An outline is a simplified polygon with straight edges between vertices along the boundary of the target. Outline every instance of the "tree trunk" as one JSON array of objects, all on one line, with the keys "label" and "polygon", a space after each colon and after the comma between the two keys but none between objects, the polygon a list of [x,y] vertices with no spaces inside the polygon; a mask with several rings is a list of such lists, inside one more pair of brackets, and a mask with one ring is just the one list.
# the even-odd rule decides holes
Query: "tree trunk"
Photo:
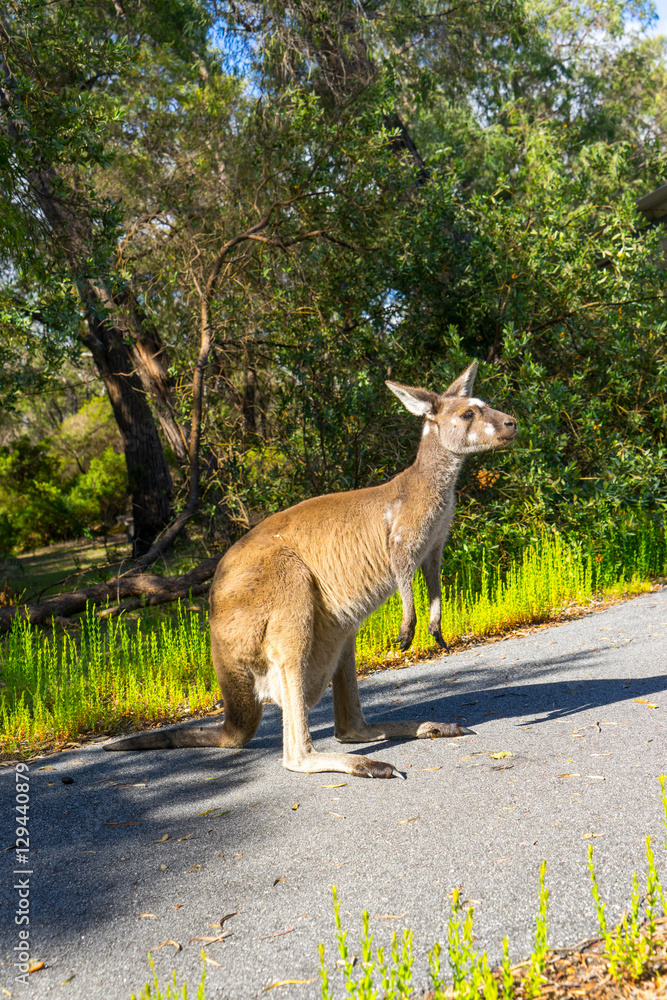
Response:
[{"label": "tree trunk", "polygon": [[83,342],[90,348],[94,361],[104,382],[123,441],[134,520],[133,554],[135,558],[148,552],[157,535],[169,522],[172,509],[172,481],[156,426],[145,394],[122,335],[108,320],[99,318],[98,297],[92,285],[85,283],[82,292],[87,314],[88,333]]},{"label": "tree trunk", "polygon": [[165,346],[150,318],[144,313],[131,289],[121,301],[115,300],[104,291],[105,305],[116,327],[124,333],[134,367],[141,381],[142,386],[152,402],[165,438],[179,464],[186,467],[188,463],[188,436],[177,420],[174,413],[174,392],[168,372],[168,359]]},{"label": "tree trunk", "polygon": [[[93,280],[85,274],[92,231],[86,203],[78,204],[74,196],[64,196],[61,180],[53,168],[32,172],[30,179],[36,199],[50,224],[55,240],[59,240],[77,283],[87,322],[88,335],[81,338],[91,351],[96,366],[105,384],[123,442],[134,521],[133,554],[135,558],[148,552],[160,531],[169,523],[172,506],[172,480],[148,400],[149,393],[142,384],[139,364],[135,364],[132,354],[130,330],[122,312],[103,282]],[[163,372],[166,386],[166,369],[161,346],[154,345],[155,367]]]}]

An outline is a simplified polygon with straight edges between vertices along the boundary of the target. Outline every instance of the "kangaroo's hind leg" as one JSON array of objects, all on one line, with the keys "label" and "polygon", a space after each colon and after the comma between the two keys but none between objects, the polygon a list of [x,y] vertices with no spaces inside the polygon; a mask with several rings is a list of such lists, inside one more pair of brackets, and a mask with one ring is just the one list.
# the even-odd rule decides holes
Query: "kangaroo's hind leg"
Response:
[{"label": "kangaroo's hind leg", "polygon": [[317,752],[314,748],[308,724],[308,705],[314,705],[325,689],[331,674],[331,659],[327,660],[326,644],[317,633],[317,598],[314,585],[305,567],[293,564],[289,576],[289,585],[275,601],[267,626],[264,647],[270,673],[279,685],[283,716],[283,764],[289,770],[310,773],[331,771],[372,778],[388,778],[398,773],[391,764],[352,754]]},{"label": "kangaroo's hind leg", "polygon": [[135,734],[104,745],[105,750],[122,751],[214,746],[224,748],[236,748],[244,746],[256,733],[262,714],[262,707],[255,693],[254,677],[251,672],[240,665],[228,662],[227,651],[212,630],[211,636],[213,659],[221,690],[224,707],[224,720],[216,724],[205,724],[190,722],[176,726],[165,727]]},{"label": "kangaroo's hind leg", "polygon": [[350,638],[344,647],[336,671],[332,680],[335,728],[335,737],[339,742],[359,743],[401,738],[423,738],[454,737],[471,734],[472,731],[455,723],[444,723],[414,720],[366,723],[361,706],[356,671],[354,638]]}]

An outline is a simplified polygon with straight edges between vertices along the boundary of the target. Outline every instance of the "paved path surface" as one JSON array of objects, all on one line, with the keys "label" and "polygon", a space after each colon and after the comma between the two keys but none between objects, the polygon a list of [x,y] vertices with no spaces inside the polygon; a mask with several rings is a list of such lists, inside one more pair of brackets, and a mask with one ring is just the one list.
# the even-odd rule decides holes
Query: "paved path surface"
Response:
[{"label": "paved path surface", "polygon": [[[378,943],[387,943],[393,930],[415,929],[415,986],[427,987],[426,949],[445,935],[452,887],[462,885],[463,898],[475,900],[477,942],[497,960],[504,931],[516,958],[529,954],[541,858],[548,859],[551,945],[567,946],[597,931],[586,871],[586,847],[594,843],[600,887],[615,920],[629,901],[632,872],[645,872],[644,837],[651,833],[663,882],[667,885],[667,857],[657,775],[667,770],[667,591],[663,590],[570,623],[406,668],[375,674],[361,682],[362,698],[370,719],[419,715],[437,720],[466,720],[476,737],[376,745],[371,752],[406,772],[408,780],[370,781],[332,774],[305,776],[281,768],[280,712],[270,706],[253,744],[238,753],[211,749],[112,754],[88,745],[31,766],[31,958],[46,963],[24,986],[14,980],[12,949],[16,942],[13,852],[1,854],[6,868],[0,889],[0,984],[15,997],[126,1000],[148,979],[147,951],[151,948],[162,983],[172,968],[193,987],[200,979],[202,942],[190,940],[220,933],[211,925],[238,910],[223,926],[231,932],[223,941],[208,944],[208,1000],[248,1000],[279,979],[310,979],[318,974],[317,942],[325,940],[331,965],[335,959],[330,886],[336,883],[353,946],[366,908]],[[334,748],[329,696],[311,715],[317,747]],[[13,768],[0,770],[5,845],[12,844]],[[319,996],[318,982],[275,988],[270,995],[308,999]],[[155,950],[166,939],[182,944],[180,954],[171,945]],[[514,756],[494,759],[490,754],[504,751]]]}]

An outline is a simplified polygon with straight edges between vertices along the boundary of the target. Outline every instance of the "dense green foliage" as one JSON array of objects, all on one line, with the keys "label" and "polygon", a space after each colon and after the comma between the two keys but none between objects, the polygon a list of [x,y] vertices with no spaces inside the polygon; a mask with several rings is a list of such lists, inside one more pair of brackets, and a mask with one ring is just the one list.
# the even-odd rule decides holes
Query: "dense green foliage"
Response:
[{"label": "dense green foliage", "polygon": [[[470,461],[460,483],[458,545],[508,558],[548,525],[609,535],[621,512],[630,526],[663,516],[667,500],[664,439],[667,398],[665,282],[659,228],[645,223],[635,200],[662,183],[665,171],[665,45],[644,33],[654,10],[649,2],[618,0],[454,5],[383,0],[364,6],[308,0],[116,5],[90,0],[42,5],[26,0],[8,20],[2,54],[11,82],[0,111],[0,162],[6,230],[0,241],[4,392],[8,404],[25,408],[63,364],[84,365],[82,321],[93,309],[122,333],[161,428],[177,485],[186,486],[186,463],[175,444],[190,434],[197,354],[208,322],[213,345],[206,351],[202,481],[211,539],[229,539],[265,513],[309,495],[379,482],[411,460],[419,427],[387,394],[383,379],[443,388],[474,357],[481,361],[476,393],[517,416],[522,435],[513,451]],[[118,469],[105,487],[80,481],[69,502],[79,524],[108,521],[95,496],[118,483]],[[59,238],[53,191],[81,230],[77,245]],[[48,476],[33,480],[35,515],[46,505]],[[163,371],[148,373],[150,349],[169,360]],[[43,195],[44,177],[54,178],[49,200]],[[76,529],[60,512],[61,534]],[[19,547],[26,531],[12,527]]]},{"label": "dense green foliage", "polygon": [[27,434],[0,448],[0,523],[3,539],[10,539],[19,551],[55,541],[80,536],[91,531],[106,534],[116,527],[119,516],[126,513],[128,505],[127,478],[124,459],[120,452],[118,437],[107,400],[95,396],[74,414],[64,419],[55,432],[33,444]]}]

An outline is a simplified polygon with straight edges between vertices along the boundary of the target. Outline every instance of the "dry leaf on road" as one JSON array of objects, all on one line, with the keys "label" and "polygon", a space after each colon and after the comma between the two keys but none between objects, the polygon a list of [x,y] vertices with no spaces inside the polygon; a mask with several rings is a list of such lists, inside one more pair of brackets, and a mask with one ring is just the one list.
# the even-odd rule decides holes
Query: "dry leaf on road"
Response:
[{"label": "dry leaf on road", "polygon": [[315,982],[317,977],[305,980],[293,979],[286,979],[277,981],[264,988],[263,992],[266,992],[274,988],[292,984],[306,984]]},{"label": "dry leaf on road", "polygon": [[197,941],[201,941],[208,944],[213,943],[220,942],[232,933],[229,931],[223,931],[220,935],[216,936],[201,936],[190,939],[189,944]]},{"label": "dry leaf on road", "polygon": [[172,939],[164,941],[155,947],[149,949],[150,952],[157,950],[169,945],[174,946],[176,950],[175,954],[179,953],[182,949],[182,947],[179,943]]},{"label": "dry leaf on road", "polygon": [[138,918],[140,919],[145,918],[152,918],[158,920],[159,918],[154,914],[150,912],[146,912],[139,914]]}]

